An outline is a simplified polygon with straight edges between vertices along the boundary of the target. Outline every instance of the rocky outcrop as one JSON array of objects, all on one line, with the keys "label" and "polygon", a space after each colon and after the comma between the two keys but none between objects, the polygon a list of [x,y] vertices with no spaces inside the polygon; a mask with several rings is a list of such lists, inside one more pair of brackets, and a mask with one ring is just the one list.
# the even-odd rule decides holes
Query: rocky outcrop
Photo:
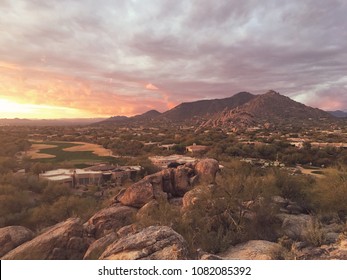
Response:
[{"label": "rocky outcrop", "polygon": [[194,164],[187,164],[173,168],[169,168],[148,176],[119,193],[115,199],[124,205],[140,208],[153,199],[161,198],[165,198],[165,199],[184,196],[184,194],[193,189],[198,180],[205,182],[214,182],[219,166],[217,161],[213,159],[204,159]]},{"label": "rocky outcrop", "polygon": [[231,247],[226,251],[218,255],[224,259],[247,260],[269,260],[284,259],[285,254],[286,250],[279,244],[263,240],[252,240],[245,243],[239,244],[235,246]]},{"label": "rocky outcrop", "polygon": [[111,232],[111,233],[99,239],[94,241],[89,247],[83,258],[85,260],[97,260],[101,255],[107,247],[109,245],[118,239],[118,235],[114,232]]},{"label": "rocky outcrop", "polygon": [[153,176],[147,176],[138,182],[132,185],[119,194],[117,195],[116,200],[125,205],[140,208],[154,198],[154,180],[152,180],[157,178]]},{"label": "rocky outcrop", "polygon": [[7,253],[18,246],[25,242],[30,240],[34,237],[34,233],[30,230],[24,227],[20,226],[7,226],[9,227],[0,228],[0,257],[4,256]]},{"label": "rocky outcrop", "polygon": [[31,240],[17,247],[5,255],[2,259],[7,260],[38,260],[61,259],[82,259],[89,245],[89,240],[83,237],[83,226],[78,218],[71,218],[48,229],[43,233]]},{"label": "rocky outcrop", "polygon": [[306,238],[307,230],[313,222],[312,217],[313,216],[302,214],[298,215],[280,214],[279,213],[278,218],[282,221],[281,232],[282,234],[287,236],[294,240],[305,240]]},{"label": "rocky outcrop", "polygon": [[186,193],[183,197],[182,204],[183,202],[183,209],[187,209],[197,203],[199,199],[199,195],[200,196],[205,192],[202,187],[198,187]]},{"label": "rocky outcrop", "polygon": [[198,249],[197,252],[197,259],[202,260],[222,260],[224,259],[219,256],[214,254],[212,254],[208,253],[202,250],[203,249]]},{"label": "rocky outcrop", "polygon": [[211,159],[202,159],[204,160],[200,160],[195,166],[195,170],[198,176],[199,176],[199,180],[202,181],[209,183],[214,183],[216,175],[219,170],[219,165],[217,160]]},{"label": "rocky outcrop", "polygon": [[158,201],[153,199],[149,202],[145,204],[142,208],[140,208],[136,215],[137,222],[138,221],[142,221],[148,219],[149,216],[150,218],[152,214],[159,211],[159,205]]},{"label": "rocky outcrop", "polygon": [[97,239],[111,232],[115,232],[124,226],[133,223],[135,215],[137,211],[136,209],[131,207],[125,206],[118,204],[104,209],[103,209],[98,212],[87,221],[85,225],[86,232]]},{"label": "rocky outcrop", "polygon": [[342,235],[341,234],[340,239],[335,243],[334,244],[324,245],[317,247],[307,246],[309,247],[298,248],[296,247],[295,253],[295,257],[296,259],[305,260],[347,260],[347,237]]},{"label": "rocky outcrop", "polygon": [[106,251],[101,255],[100,259],[121,260],[136,260],[140,259],[163,260],[171,260],[188,259],[188,252],[186,243],[182,236],[169,227],[165,226],[150,226],[137,233],[129,235],[120,239],[107,247]]},{"label": "rocky outcrop", "polygon": [[286,199],[280,196],[273,196],[272,198],[272,202],[279,207],[279,209],[281,213],[297,215],[301,214],[305,214],[305,210],[297,203],[292,201],[288,199]]}]

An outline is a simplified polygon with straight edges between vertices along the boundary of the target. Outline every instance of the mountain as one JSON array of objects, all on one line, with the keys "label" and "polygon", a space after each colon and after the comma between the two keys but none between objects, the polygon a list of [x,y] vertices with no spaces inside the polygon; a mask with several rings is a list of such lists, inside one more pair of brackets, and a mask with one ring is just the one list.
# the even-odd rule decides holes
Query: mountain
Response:
[{"label": "mountain", "polygon": [[190,120],[195,119],[199,121],[203,118],[209,117],[213,115],[226,109],[231,109],[246,103],[255,98],[255,95],[247,92],[240,92],[230,97],[221,99],[203,100],[182,103],[172,109],[160,114],[157,110],[151,110],[143,114],[128,118],[129,117],[122,116],[112,117],[97,124],[122,124],[131,122],[136,121],[170,121],[175,122],[186,121]]},{"label": "mountain", "polygon": [[347,118],[347,112],[339,110],[335,111],[329,111],[327,112],[334,116],[340,118]]},{"label": "mountain", "polygon": [[120,116],[114,116],[100,122],[95,123],[96,125],[100,125],[119,124],[123,124],[137,122],[146,122],[151,121],[155,119],[159,116],[161,115],[161,113],[155,110],[151,110],[142,114],[136,115],[132,117]]},{"label": "mountain", "polygon": [[272,90],[264,94],[258,95],[250,100],[249,102],[230,110],[225,110],[215,115],[209,120],[203,123],[202,126],[230,126],[241,127],[250,126],[268,123],[272,124],[277,123],[281,123],[289,121],[301,121],[334,118],[328,113],[319,109],[310,107],[295,101]]},{"label": "mountain", "polygon": [[168,120],[175,121],[181,121],[209,116],[211,116],[222,111],[226,109],[231,109],[244,104],[255,98],[255,95],[247,92],[240,92],[230,97],[221,99],[203,100],[192,102],[186,102],[179,105],[170,110],[163,113],[161,117]]},{"label": "mountain", "polygon": [[246,92],[240,92],[230,97],[221,99],[202,100],[182,103],[174,108],[163,113],[153,110],[147,112],[143,114],[128,118],[123,116],[113,117],[98,124],[116,124],[147,123],[158,124],[167,122],[176,123],[192,121],[197,125],[201,127],[213,126],[214,127],[247,127],[268,124],[276,124],[292,122],[298,124],[309,121],[320,121],[323,119],[334,119],[335,117],[327,112],[319,109],[310,107],[295,101],[272,90],[264,94],[256,95]]},{"label": "mountain", "polygon": [[151,110],[149,111],[148,111],[143,114],[134,116],[135,117],[133,117],[129,119],[140,120],[149,120],[154,119],[161,115],[161,113],[156,110]]}]

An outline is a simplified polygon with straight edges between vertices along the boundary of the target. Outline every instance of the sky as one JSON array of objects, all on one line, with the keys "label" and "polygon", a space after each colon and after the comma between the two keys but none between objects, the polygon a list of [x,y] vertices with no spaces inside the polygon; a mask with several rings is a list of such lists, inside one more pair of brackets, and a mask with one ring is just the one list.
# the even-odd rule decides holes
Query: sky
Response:
[{"label": "sky", "polygon": [[271,89],[307,105],[327,110],[347,110],[347,1],[327,0],[218,0],[82,0],[0,0],[0,118],[55,118],[106,117],[120,115],[132,116],[153,109],[163,112],[181,103],[203,99],[226,98],[242,90],[260,95]]}]

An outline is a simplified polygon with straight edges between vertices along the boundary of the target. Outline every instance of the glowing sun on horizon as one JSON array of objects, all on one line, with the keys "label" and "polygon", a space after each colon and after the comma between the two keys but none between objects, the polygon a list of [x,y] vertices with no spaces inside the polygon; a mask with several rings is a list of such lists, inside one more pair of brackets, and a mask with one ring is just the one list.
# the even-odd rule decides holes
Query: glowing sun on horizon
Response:
[{"label": "glowing sun on horizon", "polygon": [[34,104],[25,104],[19,103],[5,99],[0,99],[0,118],[21,118],[44,119],[60,118],[73,117],[80,117],[84,114],[79,110],[71,108],[55,106]]}]

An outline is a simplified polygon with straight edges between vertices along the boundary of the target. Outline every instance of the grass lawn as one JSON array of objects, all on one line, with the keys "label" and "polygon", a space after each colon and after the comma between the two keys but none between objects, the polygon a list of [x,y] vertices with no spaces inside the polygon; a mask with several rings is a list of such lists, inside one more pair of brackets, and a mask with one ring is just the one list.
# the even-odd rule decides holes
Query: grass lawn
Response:
[{"label": "grass lawn", "polygon": [[86,164],[87,166],[89,162],[109,162],[113,163],[117,162],[117,159],[113,157],[103,156],[99,156],[95,154],[91,151],[64,151],[63,149],[80,145],[78,144],[66,142],[41,142],[38,144],[43,144],[56,145],[56,147],[43,149],[40,150],[40,153],[48,154],[56,156],[54,158],[36,159],[32,160],[38,162],[53,163],[68,162],[72,163],[76,165],[81,165]]}]

